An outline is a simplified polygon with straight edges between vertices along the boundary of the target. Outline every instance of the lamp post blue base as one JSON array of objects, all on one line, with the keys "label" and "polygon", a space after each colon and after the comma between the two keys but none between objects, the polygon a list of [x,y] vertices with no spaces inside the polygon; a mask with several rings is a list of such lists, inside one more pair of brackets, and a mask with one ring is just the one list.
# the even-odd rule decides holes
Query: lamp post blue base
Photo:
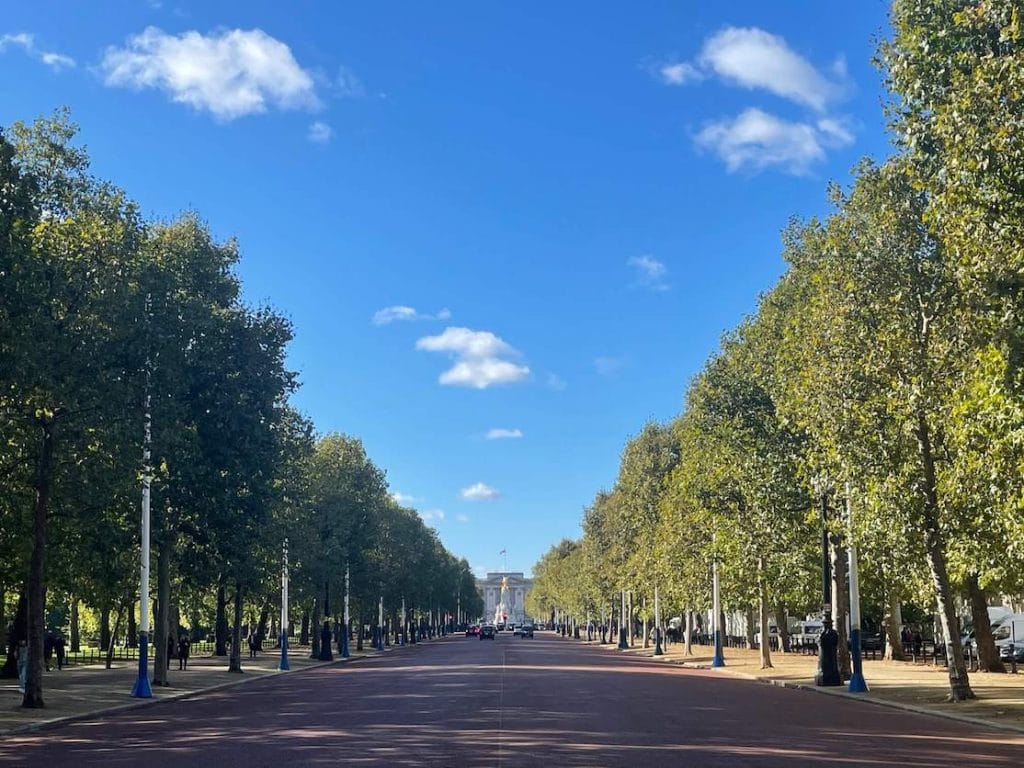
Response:
[{"label": "lamp post blue base", "polygon": [[712,660],[711,667],[716,668],[725,666],[725,662],[722,649],[722,641],[720,631],[716,629],[714,636],[714,655]]},{"label": "lamp post blue base", "polygon": [[660,656],[664,655],[661,639],[661,633],[660,628],[655,628],[655,647],[653,652],[653,656]]},{"label": "lamp post blue base", "polygon": [[853,629],[850,634],[850,646],[852,658],[852,674],[848,684],[848,691],[851,693],[866,693],[870,691],[863,675],[862,666],[861,646],[860,629]]},{"label": "lamp post blue base", "polygon": [[281,633],[281,655],[279,663],[278,670],[282,671],[286,671],[290,670],[288,655],[288,639],[286,633]]},{"label": "lamp post blue base", "polygon": [[148,676],[148,637],[146,633],[140,633],[139,638],[139,674],[134,684],[130,696],[137,698],[152,698],[153,694]]},{"label": "lamp post blue base", "polygon": [[624,626],[620,626],[619,634],[619,638],[618,649],[623,650],[628,648],[627,634],[627,630]]},{"label": "lamp post blue base", "polygon": [[341,638],[341,647],[340,654],[342,658],[350,658],[348,627],[346,626],[342,629]]}]

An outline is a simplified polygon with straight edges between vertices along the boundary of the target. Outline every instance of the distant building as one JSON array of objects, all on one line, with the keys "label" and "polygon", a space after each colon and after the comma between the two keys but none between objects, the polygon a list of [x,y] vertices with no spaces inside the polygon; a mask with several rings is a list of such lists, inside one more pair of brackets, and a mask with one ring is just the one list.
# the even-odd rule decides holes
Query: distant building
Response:
[{"label": "distant building", "polygon": [[502,581],[505,580],[506,588],[505,600],[503,608],[508,617],[503,620],[509,623],[521,624],[528,618],[525,609],[525,596],[532,587],[533,579],[526,579],[523,572],[489,572],[484,579],[477,579],[477,587],[483,599],[484,607],[484,621],[498,621],[502,618],[498,615],[502,597]]}]

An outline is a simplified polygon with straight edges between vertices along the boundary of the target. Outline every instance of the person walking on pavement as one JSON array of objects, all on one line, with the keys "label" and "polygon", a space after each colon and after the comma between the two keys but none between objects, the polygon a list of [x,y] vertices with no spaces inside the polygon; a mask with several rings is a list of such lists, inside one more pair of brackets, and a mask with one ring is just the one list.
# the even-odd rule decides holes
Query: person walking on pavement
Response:
[{"label": "person walking on pavement", "polygon": [[65,640],[62,633],[58,633],[55,638],[54,645],[55,643],[55,652],[58,670],[62,670],[66,660],[65,645]]},{"label": "person walking on pavement", "polygon": [[182,633],[178,643],[178,650],[179,670],[183,671],[187,669],[187,664],[190,653],[190,640],[187,633]]},{"label": "person walking on pavement", "polygon": [[20,640],[16,651],[17,655],[17,665],[19,684],[19,690],[24,694],[26,690],[27,683],[28,661],[28,648],[26,639]]}]

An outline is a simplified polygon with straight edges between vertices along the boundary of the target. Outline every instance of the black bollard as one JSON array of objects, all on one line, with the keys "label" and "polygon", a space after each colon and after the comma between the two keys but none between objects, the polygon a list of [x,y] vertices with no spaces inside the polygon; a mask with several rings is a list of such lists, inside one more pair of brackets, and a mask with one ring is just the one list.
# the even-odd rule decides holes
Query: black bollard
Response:
[{"label": "black bollard", "polygon": [[333,661],[333,656],[331,647],[332,643],[332,633],[329,621],[324,621],[320,635],[320,649],[318,657],[320,661]]}]

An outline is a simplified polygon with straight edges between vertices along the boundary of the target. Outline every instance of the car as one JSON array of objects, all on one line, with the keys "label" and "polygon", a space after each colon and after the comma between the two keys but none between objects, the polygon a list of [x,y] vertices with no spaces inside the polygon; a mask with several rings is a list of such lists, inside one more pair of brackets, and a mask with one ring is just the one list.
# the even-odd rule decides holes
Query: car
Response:
[{"label": "car", "polygon": [[998,646],[1000,660],[1004,663],[1009,664],[1012,660],[1019,664],[1024,663],[1024,642],[1011,643],[1009,642]]},{"label": "car", "polygon": [[469,625],[465,631],[466,637],[470,637],[478,635],[480,630],[480,625]]},{"label": "car", "polygon": [[533,625],[528,624],[524,624],[516,628],[516,633],[518,633],[520,637],[527,638],[534,638],[534,629]]},{"label": "car", "polygon": [[492,625],[481,625],[479,632],[479,637],[481,641],[487,639],[494,640],[496,636],[496,628]]}]

